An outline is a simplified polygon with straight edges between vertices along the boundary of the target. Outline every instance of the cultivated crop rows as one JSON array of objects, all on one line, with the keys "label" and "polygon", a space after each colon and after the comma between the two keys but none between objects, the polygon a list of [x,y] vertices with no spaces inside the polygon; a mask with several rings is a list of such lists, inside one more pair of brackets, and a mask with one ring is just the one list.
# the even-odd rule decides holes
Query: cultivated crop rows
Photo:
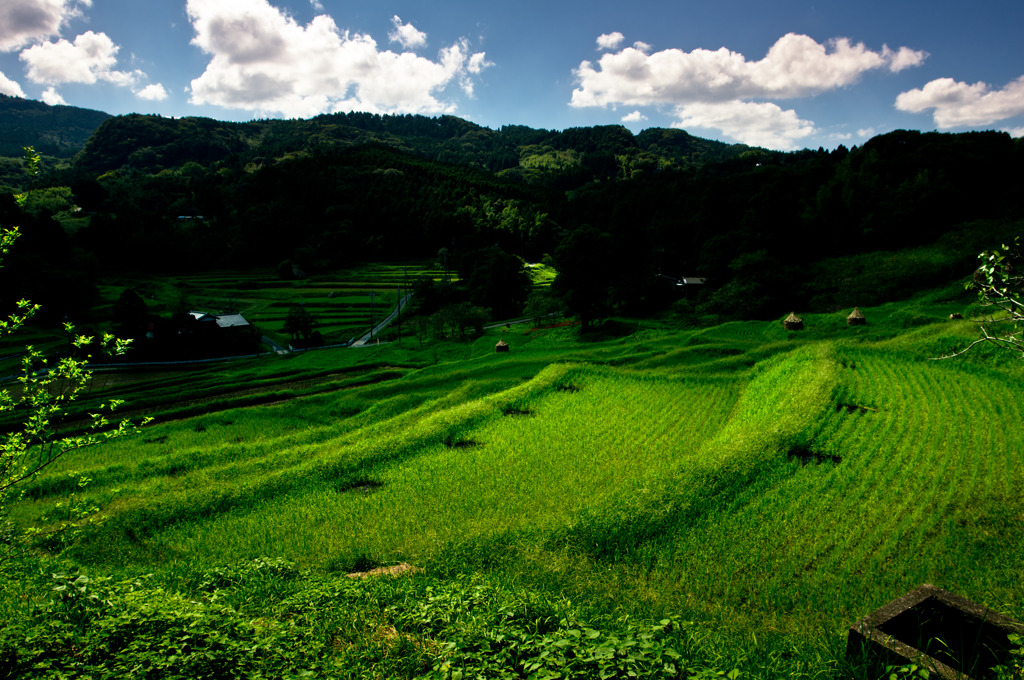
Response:
[{"label": "cultivated crop rows", "polygon": [[[1019,612],[1024,605],[1019,576],[1024,559],[1024,434],[1019,427],[1024,411],[1019,369],[980,360],[929,362],[919,345],[960,341],[940,328],[903,333],[886,328],[792,336],[771,325],[749,323],[687,333],[653,332],[578,344],[562,329],[505,334],[513,352],[494,354],[494,335],[450,347],[448,356],[397,369],[413,352],[410,346],[294,355],[272,373],[256,365],[232,378],[235,382],[286,380],[290,370],[332,372],[352,387],[254,408],[226,410],[148,429],[139,439],[114,442],[49,469],[11,516],[29,523],[76,488],[75,468],[93,479],[84,497],[101,508],[108,521],[86,531],[70,555],[82,563],[107,568],[124,563],[149,568],[185,564],[218,565],[259,556],[280,557],[317,570],[345,572],[405,561],[440,572],[484,571],[508,583],[529,583],[625,616],[679,615],[704,631],[700,649],[728,655],[740,647],[768,655],[754,665],[784,664],[781,650],[817,650],[819,667],[833,667],[842,653],[842,635],[852,621],[924,582],[933,583],[1003,611]],[[376,364],[341,368],[381,351]]]}]

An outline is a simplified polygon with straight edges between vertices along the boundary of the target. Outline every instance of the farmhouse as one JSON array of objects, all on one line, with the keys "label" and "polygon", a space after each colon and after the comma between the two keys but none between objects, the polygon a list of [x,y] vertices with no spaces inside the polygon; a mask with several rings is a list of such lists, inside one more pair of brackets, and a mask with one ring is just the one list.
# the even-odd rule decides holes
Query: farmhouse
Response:
[{"label": "farmhouse", "polygon": [[189,323],[190,327],[200,332],[216,332],[222,329],[249,329],[252,325],[240,314],[236,313],[217,315],[206,312],[196,311],[189,311]]}]

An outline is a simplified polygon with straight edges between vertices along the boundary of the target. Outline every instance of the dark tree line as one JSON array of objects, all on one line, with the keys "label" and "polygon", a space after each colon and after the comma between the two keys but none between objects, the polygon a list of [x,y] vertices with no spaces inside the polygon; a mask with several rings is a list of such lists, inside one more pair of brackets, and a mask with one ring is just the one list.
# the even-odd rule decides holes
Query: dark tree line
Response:
[{"label": "dark tree line", "polygon": [[514,126],[493,131],[456,118],[333,113],[306,121],[217,122],[208,119],[125,116],[104,121],[70,169],[49,175],[46,184],[68,186],[86,219],[73,234],[61,229],[44,211],[22,216],[9,206],[2,219],[31,231],[11,261],[12,289],[58,290],[90,291],[68,279],[116,270],[178,271],[217,268],[272,268],[287,260],[310,274],[371,259],[431,257],[442,247],[463,281],[460,300],[502,317],[518,314],[530,290],[523,282],[522,262],[553,254],[560,276],[554,288],[587,323],[611,313],[646,314],[664,308],[680,295],[671,282],[681,276],[707,277],[707,286],[690,295],[692,304],[724,317],[772,317],[785,305],[844,305],[843,283],[815,273],[814,263],[831,258],[938,243],[971,243],[1024,217],[1024,142],[996,132],[945,134],[898,131],[872,139],[859,148],[781,153],[702,140],[679,130],[647,130],[637,136],[617,125],[554,132]]},{"label": "dark tree line", "polygon": [[[562,275],[558,285],[569,295],[584,296],[577,309],[599,306],[638,313],[664,305],[663,275],[707,277],[709,285],[703,290],[709,309],[732,318],[770,318],[792,304],[834,304],[819,295],[820,281],[809,287],[810,265],[823,259],[937,243],[965,229],[998,231],[1024,218],[1024,195],[1013,188],[1024,180],[1024,142],[996,132],[956,135],[899,131],[873,139],[860,148],[778,154],[754,152],[695,170],[665,171],[641,180],[587,185],[574,193],[551,218],[562,224],[582,224],[563,239],[555,260]],[[974,250],[963,251],[963,265],[968,273]],[[937,282],[921,281],[923,287]]]}]

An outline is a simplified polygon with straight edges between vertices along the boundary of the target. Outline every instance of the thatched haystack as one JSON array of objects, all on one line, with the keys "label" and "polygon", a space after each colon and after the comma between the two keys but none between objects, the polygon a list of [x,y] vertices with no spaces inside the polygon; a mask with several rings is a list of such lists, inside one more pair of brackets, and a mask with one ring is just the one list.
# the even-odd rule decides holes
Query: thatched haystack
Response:
[{"label": "thatched haystack", "polygon": [[795,312],[791,312],[791,314],[783,321],[783,325],[786,330],[802,330],[804,326],[802,318],[795,315]]},{"label": "thatched haystack", "polygon": [[509,352],[510,348],[507,342],[503,339],[499,339],[495,346],[495,352]]},{"label": "thatched haystack", "polygon": [[866,325],[866,319],[863,313],[858,309],[860,308],[856,307],[854,309],[847,318],[847,323],[849,326],[862,325]]}]

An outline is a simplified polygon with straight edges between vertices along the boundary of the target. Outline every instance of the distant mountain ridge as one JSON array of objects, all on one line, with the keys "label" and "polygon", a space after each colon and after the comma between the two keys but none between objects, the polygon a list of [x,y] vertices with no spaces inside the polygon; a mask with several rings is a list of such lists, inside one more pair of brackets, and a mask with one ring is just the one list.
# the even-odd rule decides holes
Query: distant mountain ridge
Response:
[{"label": "distant mountain ridge", "polygon": [[570,186],[611,171],[626,158],[631,171],[656,170],[663,167],[692,168],[737,157],[752,148],[695,137],[682,130],[652,128],[635,135],[621,125],[584,127],[555,131],[510,124],[495,130],[453,116],[385,115],[360,112],[325,114],[308,119],[269,119],[238,123],[200,117],[171,118],[149,114],[111,115],[100,111],[0,95],[0,156],[20,157],[24,146],[33,146],[43,154],[68,159],[83,151],[77,167],[92,175],[122,169],[152,173],[180,167],[189,161],[209,165],[233,156],[258,163],[296,153],[377,144],[437,161],[492,171],[531,183],[549,183],[554,175]]},{"label": "distant mountain ridge", "polygon": [[693,137],[683,130],[649,129],[635,136],[621,125],[572,128],[560,132],[519,126],[504,126],[496,131],[453,116],[385,115],[354,112],[321,115],[307,120],[264,120],[236,123],[196,117],[174,118],[135,114],[112,117],[104,121],[85,145],[77,166],[90,173],[100,174],[122,168],[151,173],[180,167],[188,162],[215,163],[234,156],[245,162],[264,162],[300,152],[314,152],[372,144],[378,144],[433,160],[501,173],[519,174],[526,181],[556,174],[601,174],[603,164],[616,166],[615,156],[628,156],[632,162],[650,169],[671,165],[681,168],[732,159],[752,148]]},{"label": "distant mountain ridge", "polygon": [[104,112],[64,105],[51,106],[42,102],[0,94],[0,156],[21,156],[23,146],[33,146],[42,154],[59,157],[71,157],[80,150],[98,127],[112,115]]},{"label": "distant mountain ridge", "polygon": [[[1024,140],[996,131],[951,134],[893,130],[857,147],[780,152],[701,139],[682,130],[650,128],[635,135],[620,124],[553,131],[510,125],[494,130],[454,117],[337,113],[308,119],[235,122],[136,114],[105,118],[72,161],[46,164],[34,212],[35,228],[26,227],[21,267],[8,266],[10,295],[34,276],[38,287],[19,293],[58,308],[66,297],[59,273],[88,270],[70,261],[80,254],[102,271],[189,271],[299,266],[312,275],[367,261],[433,257],[443,249],[447,261],[467,276],[498,252],[536,263],[550,256],[563,274],[561,289],[585,294],[579,304],[637,314],[666,307],[674,293],[664,281],[696,274],[708,282],[687,304],[693,313],[742,318],[772,318],[785,309],[828,309],[886,299],[949,281],[972,267],[974,254],[1024,233]],[[931,248],[907,279],[893,274],[885,256],[858,261],[865,253]],[[12,178],[25,177],[22,159],[4,158]],[[59,224],[51,218],[72,205],[79,210]],[[61,243],[66,261],[54,259]]]}]

